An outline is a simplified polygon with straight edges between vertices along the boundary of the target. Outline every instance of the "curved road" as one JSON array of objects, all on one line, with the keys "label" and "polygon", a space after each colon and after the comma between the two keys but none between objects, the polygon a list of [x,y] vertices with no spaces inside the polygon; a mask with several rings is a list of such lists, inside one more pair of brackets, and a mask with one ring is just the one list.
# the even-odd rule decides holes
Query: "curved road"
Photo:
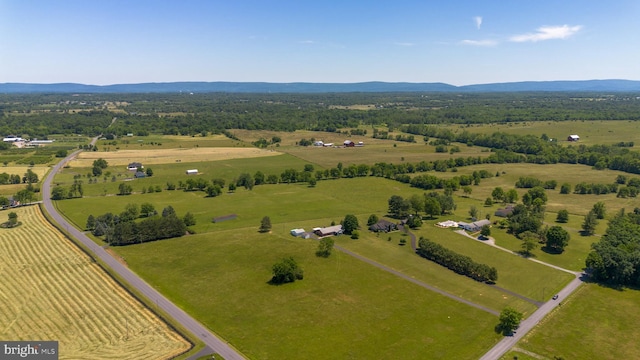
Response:
[{"label": "curved road", "polygon": [[[127,282],[145,296],[158,307],[207,345],[214,352],[228,360],[235,359],[245,359],[242,355],[221,339],[215,335],[188,314],[179,308],[130,270],[115,259],[83,233],[73,226],[60,215],[50,199],[52,181],[55,175],[62,167],[76,156],[82,150],[78,150],[73,153],[53,167],[43,182],[42,187],[43,202],[46,210],[57,223],[67,230],[69,234],[78,240]],[[96,138],[91,142],[95,145]]]}]

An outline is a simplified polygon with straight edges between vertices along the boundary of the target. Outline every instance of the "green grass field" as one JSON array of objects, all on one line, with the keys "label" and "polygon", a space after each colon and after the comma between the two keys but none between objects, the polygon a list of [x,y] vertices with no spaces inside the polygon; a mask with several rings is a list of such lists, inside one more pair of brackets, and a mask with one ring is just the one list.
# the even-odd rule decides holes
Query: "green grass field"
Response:
[{"label": "green grass field", "polygon": [[437,125],[440,127],[447,127],[456,132],[460,132],[465,130],[472,133],[481,133],[490,134],[496,132],[502,132],[511,134],[540,136],[544,134],[553,139],[558,139],[561,144],[569,145],[566,140],[569,134],[577,134],[581,137],[579,143],[588,145],[599,144],[614,144],[622,141],[627,142],[631,141],[637,143],[640,141],[640,124],[636,121],[577,121],[557,121],[523,122],[500,124],[449,125]]},{"label": "green grass field", "polygon": [[637,325],[640,321],[640,291],[631,289],[616,290],[595,284],[584,284],[568,299],[562,300],[563,305],[552,313],[536,328],[516,345],[521,348],[548,358],[560,356],[566,359],[635,359],[640,358],[640,345],[637,341]]},{"label": "green grass field", "polygon": [[[221,137],[145,137],[123,144],[149,150],[201,146],[245,146],[261,137],[281,136],[282,144],[269,147],[286,155],[261,158],[152,165],[154,177],[129,181],[135,194],[128,196],[114,196],[123,180],[132,174],[123,169],[108,168],[116,178],[88,185],[84,176],[85,198],[60,201],[56,205],[82,229],[89,214],[120,213],[128,203],[152,202],[158,211],[171,204],[180,216],[189,211],[196,216],[195,234],[176,239],[113,249],[137,272],[212,329],[252,358],[353,358],[374,357],[409,358],[477,358],[500,338],[493,331],[496,317],[442,297],[337,251],[328,260],[314,257],[316,243],[291,237],[288,230],[300,227],[308,229],[340,222],[346,214],[356,214],[363,228],[360,240],[336,237],[337,244],[416,279],[495,310],[511,306],[529,315],[535,306],[496,288],[465,278],[412,253],[408,238],[397,232],[375,236],[364,229],[369,214],[385,215],[390,195],[421,195],[425,192],[391,180],[372,177],[321,181],[313,189],[305,184],[260,185],[249,191],[242,188],[215,198],[205,198],[203,192],[166,191],[142,195],[142,189],[187,179],[185,169],[196,168],[205,179],[224,178],[228,183],[242,173],[280,174],[285,169],[301,170],[306,163],[320,169],[349,164],[432,160],[439,158],[488,155],[482,148],[460,145],[461,153],[438,154],[420,138],[416,144],[351,136],[352,141],[365,141],[365,147],[346,149],[295,146],[297,140],[313,137],[340,145],[346,136],[335,133],[297,132],[289,133],[235,130],[240,142]],[[482,206],[497,185],[510,190],[520,176],[535,176],[542,180],[556,180],[559,188],[547,191],[549,198],[545,223],[554,225],[557,210],[568,209],[571,220],[562,226],[571,233],[571,240],[563,255],[549,254],[539,249],[533,251],[534,258],[575,271],[581,270],[591,245],[606,230],[606,220],[601,220],[594,237],[581,237],[579,231],[584,216],[597,201],[604,201],[609,216],[622,208],[629,210],[640,205],[639,199],[618,199],[614,195],[559,195],[560,183],[612,183],[621,172],[597,171],[582,165],[487,164],[460,168],[456,172],[428,173],[445,179],[483,169],[501,176],[483,179],[467,198],[460,190],[455,196],[457,210],[451,215],[428,220],[414,234],[432,239],[455,251],[497,268],[500,275],[496,285],[538,301],[547,300],[572,279],[571,275],[493,248],[448,230],[436,228],[432,223],[449,219],[467,221],[469,206],[475,205],[483,215],[492,214],[503,205]],[[282,256],[294,255],[305,270],[305,279],[298,283],[276,287],[267,285],[271,265]],[[615,122],[611,132],[571,131],[573,127],[555,129],[578,134],[587,141],[613,141],[617,131],[633,131],[626,122]],[[515,126],[471,126],[465,130],[494,132],[499,127],[515,132],[536,134],[543,129],[552,138],[555,123],[541,123],[520,129]],[[491,233],[498,245],[514,251],[520,250],[520,240],[494,226]],[[75,174],[85,175],[91,169],[71,167],[56,177],[56,182],[69,187]],[[257,233],[261,217],[269,216],[273,225],[272,234]],[[212,218],[237,213],[237,219],[213,224]],[[520,344],[524,351],[540,352]],[[398,245],[401,238],[408,240],[405,246]],[[526,359],[526,353],[510,353]],[[521,197],[527,189],[517,189]]]},{"label": "green grass field", "polygon": [[[287,234],[257,234],[254,228],[226,230],[116,249],[132,269],[251,358],[267,359],[316,358],[340,359],[377,357],[407,359],[442,358],[477,358],[500,338],[492,330],[498,318],[490,314],[458,303],[339,252],[327,259],[315,257],[316,242],[292,237]],[[293,256],[305,271],[304,280],[281,286],[267,285],[273,263],[285,256]]]}]

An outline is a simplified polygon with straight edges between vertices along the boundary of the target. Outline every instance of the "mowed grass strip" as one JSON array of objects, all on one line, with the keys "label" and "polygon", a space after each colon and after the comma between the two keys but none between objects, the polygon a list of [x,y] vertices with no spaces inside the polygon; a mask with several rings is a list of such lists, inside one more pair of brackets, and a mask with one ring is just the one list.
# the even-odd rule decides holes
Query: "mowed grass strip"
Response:
[{"label": "mowed grass strip", "polygon": [[585,284],[567,299],[559,299],[564,304],[549,315],[523,339],[518,343],[518,347],[544,356],[548,358],[561,357],[565,359],[640,359],[640,344],[637,340],[637,325],[640,321],[640,291],[633,289],[624,289],[618,290],[594,284]]},{"label": "mowed grass strip", "polygon": [[50,339],[60,341],[60,358],[110,358],[145,359],[172,358],[190,349],[190,344],[135,299],[86,256],[51,226],[45,219],[37,206],[31,206],[15,209],[22,226],[11,229],[0,229],[0,300],[0,340],[31,340]]},{"label": "mowed grass strip", "polygon": [[[493,330],[497,317],[436,294],[336,250],[328,259],[315,257],[316,242],[292,237],[287,234],[258,234],[255,228],[220,231],[125,247],[114,248],[127,262],[131,268],[197,318],[251,358],[270,359],[303,359],[387,358],[410,359],[441,358],[478,358],[500,338]],[[281,286],[268,285],[272,265],[284,256],[293,256],[304,270],[304,280]]]},{"label": "mowed grass strip", "polygon": [[76,159],[70,162],[68,166],[75,167],[91,167],[95,160],[101,158],[107,161],[110,165],[119,166],[125,166],[132,162],[139,162],[143,164],[161,164],[181,162],[190,163],[194,162],[224,160],[240,158],[253,158],[279,155],[281,153],[249,147],[245,148],[225,147],[194,147],[190,148],[178,148],[154,150],[139,149],[133,150],[122,150],[103,152],[81,152]]},{"label": "mowed grass strip", "polygon": [[[413,252],[410,237],[399,231],[375,235],[369,231],[363,230],[358,240],[353,240],[348,236],[341,236],[336,238],[336,244],[389,267],[402,273],[452,294],[495,310],[499,312],[506,306],[510,306],[529,315],[536,309],[535,305],[513,296],[496,288],[455,273],[431,261],[426,260]],[[407,241],[404,245],[400,242],[401,238]]]},{"label": "mowed grass strip", "polygon": [[418,236],[423,236],[456,252],[470,257],[476,262],[485,264],[494,267],[498,270],[498,279],[496,285],[531,299],[539,301],[546,301],[554,293],[558,291],[572,280],[575,276],[526,259],[490,246],[478,241],[456,233],[449,229],[435,227],[423,228],[414,232]]}]

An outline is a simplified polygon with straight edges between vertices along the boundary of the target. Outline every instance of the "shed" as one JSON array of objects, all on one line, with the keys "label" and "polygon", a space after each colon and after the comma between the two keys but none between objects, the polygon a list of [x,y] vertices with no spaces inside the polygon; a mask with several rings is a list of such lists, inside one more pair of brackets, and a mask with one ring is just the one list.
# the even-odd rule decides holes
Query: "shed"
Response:
[{"label": "shed", "polygon": [[297,237],[302,236],[305,232],[305,230],[301,228],[297,228],[299,229],[294,229],[290,230],[291,235]]},{"label": "shed", "polygon": [[354,147],[355,145],[355,143],[353,141],[349,140],[345,140],[343,144],[346,147]]},{"label": "shed", "polygon": [[198,170],[196,169],[188,169],[190,170],[186,170],[186,174],[189,175],[196,175],[198,174]]},{"label": "shed", "polygon": [[135,178],[142,178],[146,177],[146,174],[145,173],[141,171],[137,171],[134,175]]},{"label": "shed", "polygon": [[567,139],[567,141],[579,141],[580,137],[577,135],[569,135]]}]

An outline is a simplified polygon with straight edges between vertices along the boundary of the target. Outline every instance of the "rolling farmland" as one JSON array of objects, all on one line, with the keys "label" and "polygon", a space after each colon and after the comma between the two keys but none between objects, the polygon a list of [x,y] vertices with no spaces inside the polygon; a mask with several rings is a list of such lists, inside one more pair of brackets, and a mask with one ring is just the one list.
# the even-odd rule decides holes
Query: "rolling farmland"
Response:
[{"label": "rolling farmland", "polygon": [[[170,358],[182,353],[190,348],[190,344],[121,287],[96,264],[52,227],[44,218],[38,207],[33,206],[16,209],[21,226],[11,229],[0,229],[0,276],[3,280],[0,284],[0,340],[59,340],[60,358],[124,358],[147,359]],[[2,217],[8,212],[1,212]]]}]

